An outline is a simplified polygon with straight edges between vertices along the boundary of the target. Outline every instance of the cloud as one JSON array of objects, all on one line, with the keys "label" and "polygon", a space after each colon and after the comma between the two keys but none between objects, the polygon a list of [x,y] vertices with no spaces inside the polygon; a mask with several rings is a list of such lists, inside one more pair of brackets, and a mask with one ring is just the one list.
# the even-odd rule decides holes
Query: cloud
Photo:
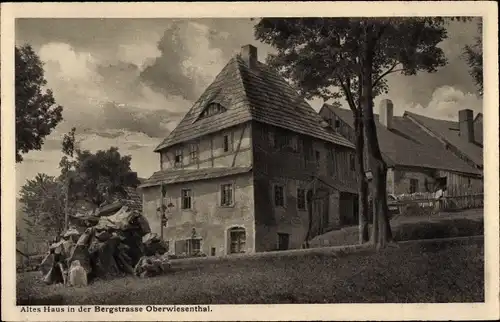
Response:
[{"label": "cloud", "polygon": [[164,33],[157,45],[161,55],[155,59],[153,63],[142,71],[141,78],[143,81],[154,89],[160,91],[167,96],[173,95],[182,97],[187,100],[195,101],[205,88],[215,77],[226,62],[223,59],[223,55],[220,49],[211,47],[210,37],[215,37],[207,26],[199,23],[183,20],[181,21],[175,21]]},{"label": "cloud", "polygon": [[483,110],[482,106],[483,104],[482,99],[472,93],[466,93],[451,86],[443,86],[436,89],[433,93],[429,104],[425,107],[420,104],[409,104],[407,110],[413,112],[434,118],[450,120],[458,120],[458,111],[464,109],[472,109],[475,115]]},{"label": "cloud", "polygon": [[49,87],[53,90],[56,101],[64,107],[63,115],[64,121],[59,128],[62,132],[66,132],[73,126],[80,128],[91,128],[103,130],[110,129],[122,129],[132,131],[142,132],[153,137],[163,137],[167,135],[175,123],[190,106],[191,102],[177,96],[166,97],[162,94],[153,90],[139,78],[141,71],[140,67],[131,62],[117,61],[105,64],[88,52],[79,52],[67,44],[55,43],[50,43],[41,47],[39,53],[41,58],[45,63],[44,68]]}]

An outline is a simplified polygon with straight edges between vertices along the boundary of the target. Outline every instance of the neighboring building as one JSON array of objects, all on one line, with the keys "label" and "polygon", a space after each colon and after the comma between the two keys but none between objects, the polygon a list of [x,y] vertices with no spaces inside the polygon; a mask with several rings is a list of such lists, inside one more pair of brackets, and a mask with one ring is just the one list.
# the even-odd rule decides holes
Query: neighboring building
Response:
[{"label": "neighboring building", "polygon": [[[419,124],[417,120],[431,120],[425,123],[439,124],[443,132],[458,130],[458,123],[431,119],[418,115],[407,113],[403,117],[393,116],[393,106],[391,100],[383,100],[380,105],[379,115],[375,114],[375,120],[379,145],[384,159],[388,166],[387,181],[388,193],[395,194],[422,192],[433,192],[438,184],[446,185],[448,195],[462,195],[472,193],[478,193],[483,191],[482,171],[473,164],[463,159],[453,153],[451,149],[445,149],[441,140]],[[334,129],[353,142],[354,138],[353,116],[352,111],[325,104],[320,111],[320,115],[331,124]],[[452,138],[454,143],[461,146],[469,146],[468,141],[462,136],[453,133],[456,137]],[[482,164],[482,149],[478,148],[474,152],[473,159]],[[466,150],[471,153],[475,146]],[[368,163],[365,157],[365,164],[368,169]],[[463,111],[459,113],[463,117]]]},{"label": "neighboring building", "polygon": [[160,211],[162,187],[165,197],[167,224],[163,229],[164,237],[172,246],[169,251],[177,254],[202,252],[209,256],[245,252],[257,252],[301,247],[308,234],[310,238],[325,231],[341,225],[357,216],[355,174],[353,170],[355,150],[353,144],[329,128],[321,118],[279,75],[258,61],[256,47],[248,45],[242,48],[241,54],[233,57],[173,131],[155,150],[160,156],[160,169],[141,185],[143,196],[143,213],[148,219],[153,232],[161,233]]},{"label": "neighboring building", "polygon": [[[475,168],[483,170],[483,158],[482,131],[477,130],[482,124],[482,114],[474,120],[473,115],[473,111],[469,109],[459,110],[459,122],[435,119],[408,112],[405,112],[404,117],[408,118],[418,125],[430,135],[436,138],[440,142],[442,147],[451,152]],[[479,142],[475,136],[476,132],[481,137]]]}]

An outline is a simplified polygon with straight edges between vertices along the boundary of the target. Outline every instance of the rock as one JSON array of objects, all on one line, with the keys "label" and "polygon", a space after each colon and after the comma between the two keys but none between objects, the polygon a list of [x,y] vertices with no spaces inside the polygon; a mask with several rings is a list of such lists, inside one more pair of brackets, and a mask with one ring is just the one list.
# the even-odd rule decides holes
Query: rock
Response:
[{"label": "rock", "polygon": [[79,260],[74,260],[71,264],[69,271],[69,282],[71,286],[80,287],[84,287],[88,285],[87,276],[87,272],[81,265]]}]

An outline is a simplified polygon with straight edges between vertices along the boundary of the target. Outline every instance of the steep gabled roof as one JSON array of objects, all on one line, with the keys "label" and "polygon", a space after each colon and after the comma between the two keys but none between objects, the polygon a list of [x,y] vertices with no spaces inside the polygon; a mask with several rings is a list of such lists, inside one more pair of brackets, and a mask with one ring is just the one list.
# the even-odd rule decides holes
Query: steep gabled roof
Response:
[{"label": "steep gabled roof", "polygon": [[[307,135],[336,144],[354,148],[353,144],[337,133],[321,126],[322,119],[307,102],[301,98],[298,94],[285,80],[263,63],[257,62],[254,67],[250,68],[241,57],[237,56],[232,58],[177,126],[170,134],[155,150],[155,153],[167,147],[253,120]],[[213,101],[222,105],[227,111],[204,118],[198,118],[205,106]]]},{"label": "steep gabled roof", "polygon": [[[463,173],[480,174],[480,171],[472,167],[449,151],[443,149],[442,144],[435,138],[428,134],[411,120],[404,117],[393,116],[391,130],[387,129],[384,125],[379,122],[379,116],[375,114],[375,120],[379,145],[384,158],[388,164],[429,168],[454,171]],[[325,104],[324,107],[328,108],[352,128],[354,123],[352,112],[349,110],[335,107]]]},{"label": "steep gabled roof", "polygon": [[405,112],[405,116],[410,118],[431,132],[438,137],[457,149],[478,166],[483,166],[483,151],[482,147],[474,143],[469,142],[464,138],[459,136],[459,126],[458,122],[435,119],[409,112]]}]

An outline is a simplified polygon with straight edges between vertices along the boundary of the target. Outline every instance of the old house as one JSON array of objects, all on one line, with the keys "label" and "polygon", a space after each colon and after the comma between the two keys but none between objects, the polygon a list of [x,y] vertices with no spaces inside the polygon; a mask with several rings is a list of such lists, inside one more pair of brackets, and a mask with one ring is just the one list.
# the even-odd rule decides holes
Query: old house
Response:
[{"label": "old house", "polygon": [[[342,224],[344,218],[355,218],[356,193],[353,144],[331,129],[285,80],[257,59],[257,49],[250,45],[241,48],[241,53],[232,58],[171,133],[155,150],[159,155],[160,169],[141,185],[143,197],[143,213],[147,217],[154,232],[161,233],[169,243],[171,253],[190,254],[201,252],[209,256],[214,256],[245,252],[257,252],[301,247],[305,240]],[[167,219],[163,229],[161,223],[162,193]]]},{"label": "old house", "polygon": [[[448,138],[459,146],[469,145],[463,136],[459,137],[456,132],[471,128],[463,126],[459,128],[458,123],[432,119],[418,115],[407,113],[402,117],[393,115],[393,103],[389,100],[383,100],[380,105],[379,113],[375,115],[375,119],[379,144],[384,159],[388,166],[387,181],[388,194],[400,194],[420,192],[434,192],[436,185],[445,185],[449,196],[483,192],[482,171],[471,163],[455,154],[451,149],[445,149],[442,140],[430,132],[425,126],[420,124],[418,120],[430,120],[431,125],[439,127],[445,132],[450,131],[456,137]],[[320,115],[336,130],[354,143],[353,114],[349,110],[325,104],[320,111]],[[473,159],[478,162],[483,154],[473,147],[466,152],[475,152]],[[461,120],[464,112],[460,110]],[[472,117],[469,121],[472,126]]]}]

